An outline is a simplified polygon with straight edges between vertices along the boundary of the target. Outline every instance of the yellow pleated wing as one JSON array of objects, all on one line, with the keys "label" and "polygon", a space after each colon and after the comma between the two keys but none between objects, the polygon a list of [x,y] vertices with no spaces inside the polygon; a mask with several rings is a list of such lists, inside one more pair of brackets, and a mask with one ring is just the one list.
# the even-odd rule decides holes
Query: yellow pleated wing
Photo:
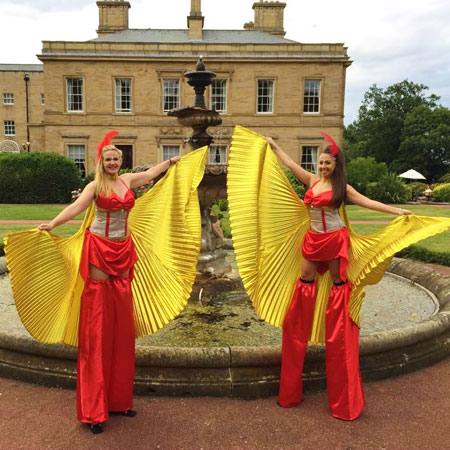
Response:
[{"label": "yellow pleated wing", "polygon": [[360,310],[364,294],[364,286],[375,284],[380,281],[393,257],[396,253],[412,244],[436,234],[450,229],[450,218],[409,215],[396,217],[393,221],[375,234],[363,236],[356,233],[348,223],[350,234],[350,242],[348,275],[354,286],[350,303],[350,313],[353,320],[359,325],[360,319]]},{"label": "yellow pleated wing", "polygon": [[269,323],[275,326],[281,326],[292,295],[296,280],[300,277],[301,248],[303,236],[308,227],[309,219],[307,210],[290,185],[271,150],[267,150],[267,141],[261,136],[247,129],[237,126],[233,133],[228,162],[227,189],[229,208],[230,223],[237,266],[245,288],[259,315]]},{"label": "yellow pleated wing", "polygon": [[[245,288],[259,315],[270,324],[281,328],[297,280],[301,274],[301,250],[303,238],[309,226],[308,210],[291,187],[274,154],[262,136],[243,127],[235,127],[229,154],[228,182],[227,187],[229,204],[230,222],[237,265]],[[350,302],[350,315],[359,326],[360,310],[364,296],[364,286],[376,283],[380,280],[395,253],[415,242],[450,228],[450,219],[413,216],[401,216],[372,236],[362,236],[352,231],[343,205],[339,211],[350,231],[348,279],[354,284]],[[310,341],[323,344],[325,335],[325,312],[332,281],[327,271],[323,276],[316,275],[318,290]]]},{"label": "yellow pleated wing", "polygon": [[[135,208],[130,212],[129,223],[139,260],[135,267],[135,278],[132,284],[136,334],[140,336],[156,331],[179,313],[186,303],[195,277],[201,237],[200,215],[196,188],[202,179],[207,152],[207,146],[185,156],[148,192],[136,201]],[[84,221],[78,232],[69,238],[62,238],[53,234],[36,230],[11,233],[5,238],[5,250],[15,303],[22,322],[32,336],[43,343],[55,343],[60,342],[76,346],[77,341],[80,300],[84,284],[79,274],[79,269],[85,230],[94,219],[94,208],[92,204],[86,212]]]},{"label": "yellow pleated wing", "polygon": [[137,201],[129,216],[129,223],[138,256],[138,261],[135,266],[135,277],[132,284],[136,335],[141,336],[153,333],[162,327],[179,314],[186,304],[191,292],[196,273],[196,269],[201,243],[201,219],[197,192],[197,188],[203,177],[208,147],[204,147],[186,155],[170,170],[168,175]]},{"label": "yellow pleated wing", "polygon": [[67,238],[62,238],[56,235],[45,231],[33,230],[9,233],[5,239],[5,250],[15,304],[21,320],[25,327],[32,336],[43,343],[53,343],[62,342],[76,346],[81,293],[85,284],[79,275],[79,268],[84,239],[85,230],[93,220],[94,209],[91,204],[85,215],[84,221],[78,232]]}]

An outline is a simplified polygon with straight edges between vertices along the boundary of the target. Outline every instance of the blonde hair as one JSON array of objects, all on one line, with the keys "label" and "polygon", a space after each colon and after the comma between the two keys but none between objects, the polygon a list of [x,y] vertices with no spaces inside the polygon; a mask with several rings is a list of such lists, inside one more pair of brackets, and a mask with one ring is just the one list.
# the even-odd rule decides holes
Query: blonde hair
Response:
[{"label": "blonde hair", "polygon": [[105,171],[103,164],[104,158],[104,154],[109,151],[114,151],[118,153],[121,160],[122,158],[122,151],[113,145],[108,145],[103,147],[100,158],[98,160],[96,165],[95,176],[94,180],[96,183],[96,187],[95,192],[96,196],[100,195],[104,196],[108,196],[113,192],[111,183],[110,178]]}]

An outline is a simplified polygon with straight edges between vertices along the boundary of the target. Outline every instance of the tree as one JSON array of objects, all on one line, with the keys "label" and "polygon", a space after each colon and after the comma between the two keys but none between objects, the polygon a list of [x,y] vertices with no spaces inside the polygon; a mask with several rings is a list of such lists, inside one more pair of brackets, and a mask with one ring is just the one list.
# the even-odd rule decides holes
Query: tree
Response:
[{"label": "tree", "polygon": [[450,109],[443,107],[432,109],[425,105],[420,105],[407,115],[405,119],[398,154],[398,159],[392,163],[391,168],[399,172],[413,168],[423,174],[429,182],[434,182],[446,174],[450,169]]},{"label": "tree", "polygon": [[385,162],[389,165],[398,158],[398,151],[400,147],[405,118],[410,113],[418,106],[423,105],[431,109],[436,107],[439,97],[433,94],[427,95],[428,87],[422,84],[416,84],[407,80],[406,80],[383,89],[374,85],[365,93],[363,101],[359,111],[357,120],[348,127],[344,135],[344,150],[347,154],[347,146],[350,158],[360,156],[373,156],[378,162]]},{"label": "tree", "polygon": [[347,168],[347,175],[348,183],[361,193],[366,195],[367,191],[367,185],[372,182],[378,181],[380,178],[388,173],[387,165],[384,163],[377,163],[373,157],[357,157],[348,163]]}]

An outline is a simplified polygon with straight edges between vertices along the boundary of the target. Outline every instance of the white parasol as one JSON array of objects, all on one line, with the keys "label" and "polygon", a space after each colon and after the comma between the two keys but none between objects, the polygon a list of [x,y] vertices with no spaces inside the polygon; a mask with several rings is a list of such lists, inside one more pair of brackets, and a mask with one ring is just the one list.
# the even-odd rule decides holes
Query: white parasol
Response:
[{"label": "white parasol", "polygon": [[407,179],[412,179],[417,180],[421,179],[425,180],[426,178],[421,174],[415,170],[413,169],[411,169],[397,176],[399,177]]}]

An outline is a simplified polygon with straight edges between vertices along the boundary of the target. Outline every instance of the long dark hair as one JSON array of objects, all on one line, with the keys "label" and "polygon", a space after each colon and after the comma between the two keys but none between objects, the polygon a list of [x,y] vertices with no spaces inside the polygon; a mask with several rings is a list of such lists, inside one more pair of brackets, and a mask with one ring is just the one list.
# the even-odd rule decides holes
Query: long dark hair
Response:
[{"label": "long dark hair", "polygon": [[[335,208],[339,208],[346,199],[347,179],[345,161],[344,155],[340,149],[338,153],[335,157],[335,168],[331,176],[332,190],[332,198],[330,202],[330,205]],[[322,153],[329,154],[331,157],[331,148],[329,145]]]}]

